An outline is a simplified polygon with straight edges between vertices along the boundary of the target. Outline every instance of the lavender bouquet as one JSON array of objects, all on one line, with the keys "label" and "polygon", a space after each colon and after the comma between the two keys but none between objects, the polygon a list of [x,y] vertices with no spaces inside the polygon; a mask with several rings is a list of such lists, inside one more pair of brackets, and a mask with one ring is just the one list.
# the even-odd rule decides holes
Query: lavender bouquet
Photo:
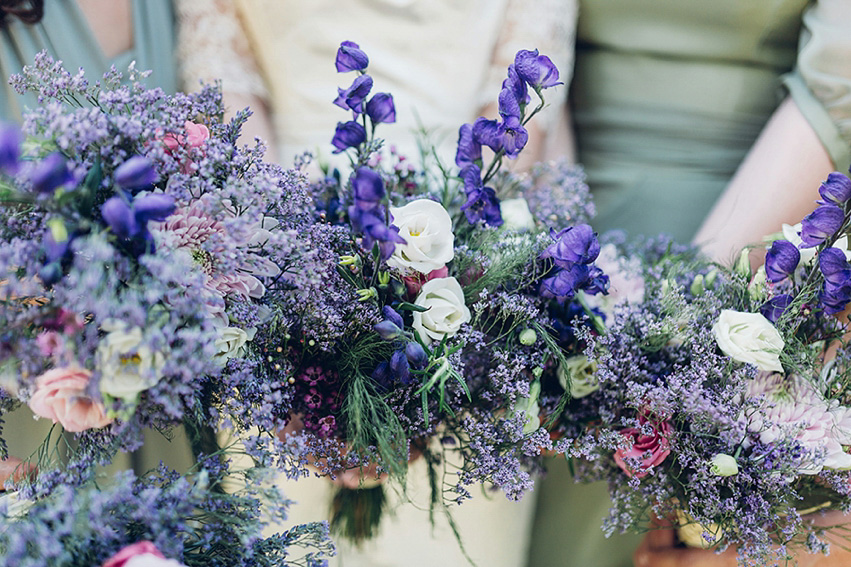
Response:
[{"label": "lavender bouquet", "polygon": [[[396,120],[392,94],[373,93],[367,55],[353,42],[343,42],[336,57],[337,71],[357,74],[334,102],[353,117],[337,126],[332,143],[336,152],[350,156],[351,172],[328,171],[325,179],[311,186],[314,209],[297,231],[309,243],[259,302],[272,314],[248,345],[249,355],[229,364],[233,382],[243,377],[235,402],[243,412],[234,427],[259,426],[264,434],[247,437],[247,446],[258,461],[282,467],[299,477],[310,467],[346,486],[337,496],[332,528],[356,540],[371,536],[380,519],[385,475],[403,482],[409,459],[425,458],[430,470],[434,507],[470,498],[470,485],[489,484],[516,500],[532,486],[532,474],[540,469],[541,451],[554,449],[548,430],[541,426],[568,397],[569,384],[541,402],[542,374],[555,374],[558,362],[584,347],[571,332],[572,321],[583,309],[579,298],[605,292],[607,279],[594,262],[601,247],[587,221],[593,211],[581,173],[563,164],[539,165],[528,177],[501,173],[503,159],[516,157],[529,139],[524,125],[544,106],[543,90],[558,84],[558,72],[548,58],[533,51],[519,51],[499,94],[499,119],[481,118],[460,128],[455,173],[424,149],[429,166],[417,167],[392,149],[388,156],[374,130]],[[536,108],[530,104],[533,91],[541,102]]]},{"label": "lavender bouquet", "polygon": [[[115,69],[94,85],[42,54],[13,81],[17,89],[38,92],[41,106],[27,115],[22,130],[5,126],[0,133],[0,240],[0,408],[5,412],[25,402],[36,415],[56,424],[28,461],[38,466],[37,481],[20,489],[32,508],[26,517],[5,526],[1,548],[11,564],[57,564],[95,564],[142,536],[155,539],[161,551],[191,564],[289,564],[283,553],[289,540],[261,543],[255,515],[262,499],[246,500],[221,492],[226,466],[215,467],[181,480],[172,475],[118,480],[115,492],[100,493],[90,486],[96,479],[96,466],[110,463],[117,452],[138,449],[146,429],[164,431],[183,423],[197,457],[221,454],[214,435],[232,403],[234,383],[225,368],[244,355],[253,335],[271,316],[260,300],[300,250],[298,234],[291,229],[306,206],[307,185],[302,175],[264,162],[262,143],[250,149],[236,143],[248,111],[225,123],[220,90],[213,85],[196,94],[167,96],[159,89],[144,89],[132,65],[125,82]],[[50,549],[33,549],[33,544],[47,529],[63,535]],[[209,532],[199,526],[190,506],[200,507],[218,522]],[[167,541],[169,526],[192,532],[197,540]],[[108,514],[110,519],[73,527],[82,514]],[[321,539],[321,526],[299,528]],[[101,530],[102,542],[92,542],[92,526]]]},{"label": "lavender bouquet", "polygon": [[752,273],[746,250],[734,269],[724,269],[701,258],[695,251],[660,239],[633,250],[641,260],[636,273],[644,280],[644,296],[615,308],[605,321],[606,331],[596,337],[586,334],[593,386],[587,396],[571,401],[564,415],[568,423],[585,423],[584,430],[575,429],[572,450],[580,480],[607,479],[614,502],[605,527],[606,531],[640,529],[654,516],[680,525],[681,540],[716,549],[738,546],[741,564],[765,565],[788,560],[789,545],[805,545],[809,553],[827,552],[829,541],[844,546],[844,527],[831,531],[831,519],[813,512],[851,509],[851,403],[848,386],[851,375],[851,353],[846,342],[847,320],[843,313],[851,298],[851,268],[846,235],[849,231],[851,179],[835,172],[821,185],[819,207],[796,227],[786,227],[768,249],[764,266]]}]

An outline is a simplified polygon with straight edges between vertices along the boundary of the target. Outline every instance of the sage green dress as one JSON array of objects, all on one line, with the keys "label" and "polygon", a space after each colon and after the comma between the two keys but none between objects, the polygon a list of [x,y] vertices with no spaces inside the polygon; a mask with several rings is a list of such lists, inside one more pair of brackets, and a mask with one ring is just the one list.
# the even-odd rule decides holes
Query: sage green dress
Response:
[{"label": "sage green dress", "polygon": [[[789,94],[820,137],[837,169],[847,171],[851,158],[851,0],[580,0],[575,68],[570,97],[577,139],[578,161],[584,165],[599,212],[594,222],[596,230],[623,229],[632,235],[667,232],[683,243],[690,240],[779,102]],[[599,528],[609,506],[604,485],[574,485],[562,459],[552,465],[549,477],[540,485],[529,563],[530,567],[618,567],[631,565],[631,555],[640,538],[604,539]]]},{"label": "sage green dress", "polygon": [[[73,73],[82,67],[91,83],[98,81],[111,65],[124,72],[132,61],[136,62],[136,69],[153,71],[144,81],[150,87],[158,86],[171,93],[176,90],[177,82],[176,62],[174,57],[175,35],[175,22],[171,0],[134,0],[132,13],[133,21],[133,48],[113,58],[105,58],[82,12],[74,0],[45,0],[45,13],[41,23],[28,25],[9,17],[6,27],[0,28],[0,74],[5,78],[20,72],[24,65],[32,65],[36,54],[45,49],[54,59],[63,61],[65,68]],[[25,406],[4,417],[2,437],[7,440],[10,454],[26,459],[33,453],[50,428],[50,422],[44,418],[34,422],[31,411]],[[192,460],[186,442],[178,438],[171,444],[159,434],[151,433],[143,451],[133,456],[129,461],[119,458],[115,466],[125,467],[131,464],[139,471],[156,466],[160,459],[177,468],[185,469]],[[4,79],[0,92],[0,119],[19,122],[23,108],[36,108],[39,102],[32,93],[21,97]]]}]

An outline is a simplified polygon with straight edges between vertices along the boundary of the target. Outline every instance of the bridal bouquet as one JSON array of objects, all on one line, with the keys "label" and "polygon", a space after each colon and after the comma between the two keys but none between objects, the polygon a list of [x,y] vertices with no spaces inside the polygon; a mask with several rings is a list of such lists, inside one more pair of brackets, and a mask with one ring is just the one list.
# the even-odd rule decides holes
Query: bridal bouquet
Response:
[{"label": "bridal bouquet", "polygon": [[[0,407],[4,413],[23,403],[36,415],[56,424],[29,460],[38,466],[38,477],[20,493],[37,509],[5,533],[11,538],[0,543],[4,555],[15,556],[32,547],[32,534],[73,500],[94,477],[95,466],[110,463],[117,452],[138,449],[146,429],[164,430],[185,424],[197,456],[219,454],[214,432],[226,416],[237,382],[225,368],[246,353],[246,346],[270,315],[260,300],[299,248],[298,235],[289,228],[306,186],[302,175],[262,162],[263,147],[241,148],[236,142],[247,111],[225,124],[219,89],[210,86],[197,94],[168,96],[159,89],[144,89],[132,65],[125,85],[115,70],[94,86],[42,54],[13,81],[17,89],[38,92],[41,105],[26,116],[22,132],[16,127],[2,127],[0,142]],[[132,481],[142,507],[153,503],[156,482]],[[146,534],[146,515],[116,518],[117,522],[132,522],[132,534]],[[56,542],[56,551],[80,559],[73,544]],[[284,565],[277,549],[263,561]],[[108,545],[86,556],[101,561]],[[214,506],[209,512],[227,517],[232,511]],[[91,496],[91,503],[123,495],[119,495]],[[219,536],[202,536],[204,546]],[[174,521],[196,521],[192,515]]]},{"label": "bridal bouquet", "polygon": [[[541,451],[553,448],[540,416],[556,415],[570,387],[540,403],[541,374],[553,372],[569,351],[583,348],[570,332],[573,319],[583,311],[578,295],[605,293],[607,278],[594,263],[600,248],[595,234],[585,222],[593,211],[580,173],[562,164],[541,165],[528,178],[499,173],[503,158],[516,158],[529,137],[524,125],[543,105],[542,90],[558,84],[558,73],[548,58],[532,51],[519,51],[499,94],[499,119],[481,118],[460,128],[455,174],[441,164],[421,170],[391,148],[389,157],[374,134],[377,127],[396,121],[392,94],[373,91],[367,56],[354,42],[343,42],[336,58],[337,71],[356,73],[354,81],[333,101],[353,118],[338,124],[332,142],[336,152],[350,156],[350,172],[335,171],[311,187],[314,211],[297,230],[308,243],[305,254],[292,262],[259,302],[270,314],[267,324],[259,326],[249,347],[250,356],[229,366],[253,378],[239,389],[245,408],[263,408],[262,417],[247,409],[242,421],[279,434],[253,437],[247,444],[258,460],[276,459],[298,476],[307,464],[361,494],[359,505],[338,500],[336,526],[355,540],[370,536],[380,516],[382,490],[373,486],[385,474],[403,480],[409,459],[424,458],[431,469],[433,504],[467,499],[471,484],[490,483],[515,500],[532,486],[531,472],[538,470]],[[537,109],[530,105],[532,91],[541,99]]]},{"label": "bridal bouquet", "polygon": [[[653,515],[679,523],[681,538],[691,544],[719,548],[738,546],[742,564],[768,564],[785,559],[789,545],[805,545],[810,552],[827,552],[829,540],[842,544],[840,531],[830,532],[830,517],[813,522],[815,511],[851,509],[851,389],[851,353],[846,342],[847,320],[843,313],[851,298],[851,266],[846,234],[851,226],[851,179],[835,172],[821,185],[819,207],[796,227],[787,226],[767,250],[764,267],[752,274],[746,250],[735,268],[727,271],[700,258],[693,250],[656,240],[638,251],[645,296],[613,309],[603,334],[588,337],[590,363],[595,366],[593,392],[567,405],[567,421],[586,419],[586,430],[576,435],[572,449],[581,479],[608,479],[614,504],[605,528],[610,531],[640,528]],[[597,421],[587,418],[596,411]]]}]

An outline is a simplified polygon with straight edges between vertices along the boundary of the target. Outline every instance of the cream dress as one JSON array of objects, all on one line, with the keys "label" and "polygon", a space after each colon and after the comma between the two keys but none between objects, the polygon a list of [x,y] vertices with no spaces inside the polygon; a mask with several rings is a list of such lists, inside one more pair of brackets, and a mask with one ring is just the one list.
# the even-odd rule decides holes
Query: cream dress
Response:
[{"label": "cream dress", "polygon": [[[200,80],[222,79],[224,91],[263,96],[271,110],[282,164],[308,149],[329,158],[336,122],[350,120],[350,115],[332,104],[339,87],[348,87],[355,75],[335,72],[335,53],[342,40],[356,41],[370,58],[368,71],[375,81],[374,92],[390,92],[394,98],[398,123],[383,126],[377,131],[410,157],[417,155],[415,130],[420,126],[432,131],[440,157],[451,166],[459,125],[475,120],[483,106],[495,102],[507,69],[518,49],[537,49],[551,57],[561,71],[562,80],[569,83],[576,6],[574,0],[356,0],[179,0],[180,50],[185,84],[192,86]],[[445,518],[438,516],[433,529],[429,523],[427,505],[429,492],[423,460],[412,463],[408,481],[409,503],[394,496],[378,537],[358,549],[341,541],[332,565],[381,567],[454,566],[470,565],[460,549]],[[500,493],[486,493],[473,487],[474,499],[451,509],[467,551],[477,565],[517,567],[525,563],[534,501],[531,493],[520,502],[510,502]],[[298,503],[291,508],[290,524],[327,519],[333,486],[325,479],[310,478],[297,481],[281,481],[285,495]],[[538,123],[552,130],[567,89],[561,86],[549,94],[550,107]]]}]

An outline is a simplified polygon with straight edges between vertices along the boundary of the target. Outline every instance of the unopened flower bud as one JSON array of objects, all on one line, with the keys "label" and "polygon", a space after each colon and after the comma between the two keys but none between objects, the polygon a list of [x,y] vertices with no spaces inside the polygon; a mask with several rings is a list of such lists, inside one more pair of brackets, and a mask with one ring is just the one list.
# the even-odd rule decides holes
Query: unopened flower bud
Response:
[{"label": "unopened flower bud", "polygon": [[410,342],[406,345],[405,352],[406,356],[410,364],[416,368],[420,368],[426,364],[428,360],[428,355],[420,344],[416,342]]},{"label": "unopened flower bud", "polygon": [[733,456],[723,453],[719,453],[712,458],[710,469],[711,473],[717,476],[732,476],[737,474],[739,469],[736,460]]},{"label": "unopened flower bud", "polygon": [[520,343],[526,346],[529,346],[535,343],[537,339],[537,335],[535,331],[530,328],[526,328],[520,333],[519,338]]},{"label": "unopened flower bud", "polygon": [[697,296],[702,295],[705,290],[704,280],[704,276],[702,274],[698,274],[694,279],[690,287],[690,291],[692,295]]},{"label": "unopened flower bud", "polygon": [[706,288],[708,289],[713,287],[717,277],[718,273],[718,269],[713,269],[707,273],[704,279],[704,283]]},{"label": "unopened flower bud", "polygon": [[401,335],[402,331],[398,326],[391,321],[385,320],[378,323],[373,326],[374,330],[378,333],[381,338],[385,340],[393,340],[397,338]]},{"label": "unopened flower bud", "polygon": [[344,266],[349,265],[357,265],[361,262],[359,256],[348,255],[340,256],[339,264]]},{"label": "unopened flower bud", "polygon": [[372,287],[367,289],[363,289],[355,290],[358,296],[358,300],[362,302],[378,297],[377,291]]},{"label": "unopened flower bud", "polygon": [[749,249],[745,248],[740,254],[734,266],[734,271],[747,280],[750,280],[752,275],[749,257]]}]

